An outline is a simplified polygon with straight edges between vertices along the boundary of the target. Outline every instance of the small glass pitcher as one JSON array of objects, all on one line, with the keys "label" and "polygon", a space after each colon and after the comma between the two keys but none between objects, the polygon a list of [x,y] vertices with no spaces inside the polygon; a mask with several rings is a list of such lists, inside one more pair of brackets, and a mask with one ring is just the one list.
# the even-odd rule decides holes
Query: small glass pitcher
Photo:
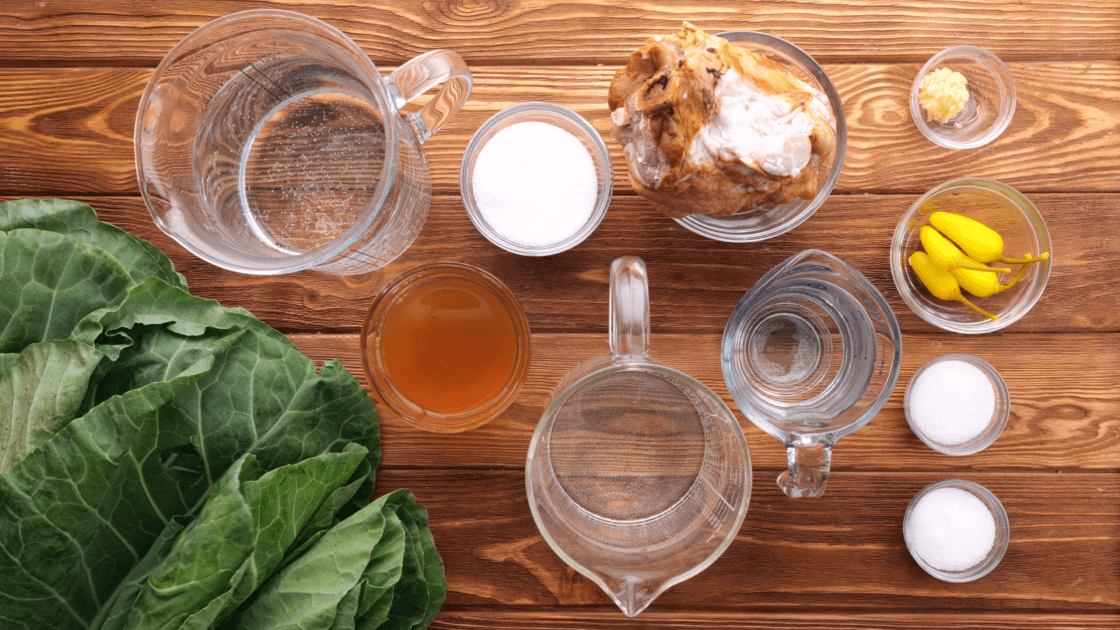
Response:
[{"label": "small glass pitcher", "polygon": [[[416,57],[384,79],[364,52],[341,31],[319,20],[284,10],[248,10],[219,18],[192,32],[170,51],[154,72],[141,99],[135,129],[135,153],[140,189],[157,226],[193,253],[220,267],[247,274],[272,275],[309,269],[341,275],[371,271],[395,259],[413,242],[425,221],[431,198],[430,173],[420,145],[458,111],[470,92],[472,77],[459,55],[442,49]],[[409,101],[441,83],[440,91],[417,112],[404,116],[397,111]]]},{"label": "small glass pitcher", "polygon": [[740,426],[728,406],[704,384],[648,357],[649,309],[646,270],[641,259],[626,256],[612,263],[610,291],[610,354],[595,357],[574,368],[557,385],[531,441],[526,464],[526,486],[532,515],[545,540],[561,559],[601,587],[628,617],[637,615],[667,588],[699,573],[717,559],[734,539],[746,514],[752,481],[748,448]]},{"label": "small glass pitcher", "polygon": [[883,407],[898,379],[901,354],[901,337],[896,318],[884,298],[862,274],[831,254],[811,249],[792,256],[762,277],[736,306],[725,329],[721,346],[721,364],[726,384],[739,409],[756,425],[787,446],[788,470],[779,475],[778,484],[790,498],[819,497],[825,492],[834,442],[863,426]]}]

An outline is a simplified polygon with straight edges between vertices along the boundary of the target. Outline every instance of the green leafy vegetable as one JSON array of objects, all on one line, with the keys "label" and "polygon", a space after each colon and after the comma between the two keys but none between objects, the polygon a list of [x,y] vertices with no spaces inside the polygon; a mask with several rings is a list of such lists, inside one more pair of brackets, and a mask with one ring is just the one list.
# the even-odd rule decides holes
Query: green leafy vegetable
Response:
[{"label": "green leafy vegetable", "polygon": [[243,455],[226,471],[198,516],[179,537],[166,557],[153,572],[138,596],[125,629],[178,627],[211,628],[251,594],[276,569],[306,523],[352,475],[365,457],[366,449],[351,445],[342,453],[328,453],[309,458],[298,463],[264,472],[252,455]]},{"label": "green leafy vegetable", "polygon": [[72,340],[56,340],[29,345],[22,351],[0,380],[0,473],[5,472],[35,448],[46,441],[74,418],[86,392],[90,376],[104,355],[94,347]]},{"label": "green leafy vegetable", "polygon": [[86,204],[69,200],[46,200],[28,199],[0,203],[0,231],[9,231],[21,228],[31,228],[65,235],[75,241],[88,244],[102,249],[118,260],[130,273],[134,281],[138,283],[150,276],[160,278],[169,284],[187,290],[186,279],[175,270],[170,260],[154,246],[110,224],[98,221],[94,210]]},{"label": "green leafy vegetable", "polygon": [[401,580],[402,585],[396,589],[393,603],[383,627],[387,629],[414,629],[427,627],[435,617],[443,602],[447,591],[442,562],[435,548],[434,541],[428,528],[428,517],[425,509],[415,503],[413,495],[406,490],[399,490],[388,496],[388,505],[393,507],[405,528],[407,541],[405,565]]},{"label": "green leafy vegetable", "polygon": [[103,250],[52,232],[30,229],[19,229],[9,232],[0,232],[0,295],[5,296],[0,302],[0,352],[18,352],[31,343],[67,338],[78,322],[88,314],[103,307],[121,303],[132,283],[131,277],[119,261]]},{"label": "green leafy vegetable", "polygon": [[446,595],[443,568],[427,528],[427,514],[409,492],[401,490],[381,497],[333,528],[303,554],[268,581],[250,604],[229,627],[238,630],[347,630],[381,628],[424,628],[433,620]]},{"label": "green leafy vegetable", "polygon": [[373,603],[380,599],[392,597],[392,588],[400,578],[405,544],[405,534],[403,526],[393,510],[385,508],[386,497],[382,497],[335,526],[298,558],[269,580],[259,592],[255,600],[237,619],[236,628],[240,630],[327,630],[339,626],[338,616],[349,616],[353,627],[353,619],[359,612],[363,594],[368,602]]},{"label": "green leafy vegetable", "polygon": [[422,627],[432,620],[447,590],[423,509],[403,490],[367,505],[381,453],[375,405],[364,388],[337,362],[327,361],[319,369],[283,336],[248,313],[191,296],[170,261],[154,247],[96,219],[92,209],[78,202],[26,200],[0,204],[0,294],[14,298],[0,302],[0,627],[49,629],[212,628],[252,617],[260,627],[276,627],[302,616],[267,606],[319,576],[336,587],[316,604],[328,628]]}]

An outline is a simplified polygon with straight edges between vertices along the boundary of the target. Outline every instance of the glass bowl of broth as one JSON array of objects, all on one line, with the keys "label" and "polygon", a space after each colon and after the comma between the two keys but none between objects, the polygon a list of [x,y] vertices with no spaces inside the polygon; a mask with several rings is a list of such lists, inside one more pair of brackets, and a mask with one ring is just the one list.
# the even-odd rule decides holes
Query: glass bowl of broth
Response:
[{"label": "glass bowl of broth", "polygon": [[368,310],[361,332],[363,370],[381,402],[414,426],[437,432],[456,432],[476,428],[499,416],[517,398],[528,371],[531,355],[529,326],[519,302],[500,280],[480,268],[461,263],[437,262],[416,267],[395,278],[377,297]]}]

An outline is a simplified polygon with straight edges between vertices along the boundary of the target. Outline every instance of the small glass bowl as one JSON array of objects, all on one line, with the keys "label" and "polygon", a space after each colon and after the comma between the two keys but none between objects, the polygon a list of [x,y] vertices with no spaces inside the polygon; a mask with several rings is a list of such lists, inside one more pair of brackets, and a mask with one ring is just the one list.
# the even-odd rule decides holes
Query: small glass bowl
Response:
[{"label": "small glass bowl", "polygon": [[[373,301],[363,322],[360,339],[363,370],[379,399],[412,425],[434,432],[451,433],[476,428],[497,417],[516,399],[526,378],[531,360],[531,342],[529,326],[522,307],[515,297],[499,279],[476,266],[452,262],[436,262],[422,265],[404,272],[391,281]],[[478,317],[478,298],[469,292],[487,292],[509,317],[515,339],[515,349],[512,369],[505,383],[473,408],[450,414],[426,409],[409,398],[394,379],[386,355],[385,329],[387,322],[411,294],[441,282],[450,282],[453,290],[464,296],[455,308],[465,312],[465,317]],[[446,310],[438,315],[429,303],[427,309],[429,318],[448,320]]]},{"label": "small glass bowl", "polygon": [[[909,102],[913,120],[921,133],[934,143],[950,149],[970,149],[990,143],[1004,131],[1010,122],[1016,106],[1016,91],[1010,71],[1000,59],[986,50],[972,46],[957,46],[942,51],[931,58],[919,71],[912,85]],[[945,124],[928,119],[919,101],[919,93],[921,82],[927,74],[939,68],[947,68],[965,76],[970,98],[962,112]]]},{"label": "small glass bowl", "polygon": [[[961,456],[973,454],[981,451],[995,441],[1005,427],[1009,416],[1010,400],[1006,384],[997,370],[986,361],[967,354],[949,354],[932,359],[916,371],[908,383],[904,397],[904,409],[907,422],[914,433],[921,441],[934,450],[948,455]],[[942,362],[955,360],[966,362],[981,370],[988,379],[995,394],[995,406],[986,428],[978,435],[972,439],[962,443],[949,445],[938,442],[928,435],[923,433],[912,418],[910,407],[911,403],[911,389],[925,371]]]},{"label": "small glass bowl", "polygon": [[[571,249],[587,238],[598,226],[605,216],[613,193],[613,175],[610,155],[602,136],[586,119],[568,108],[544,102],[527,102],[503,109],[485,122],[474,135],[466,148],[460,171],[460,188],[463,203],[473,224],[492,243],[509,252],[525,256],[548,256]],[[507,238],[493,228],[482,215],[476,203],[473,191],[473,176],[478,155],[489,140],[502,129],[521,122],[541,122],[553,125],[575,136],[587,150],[595,166],[598,188],[595,205],[589,218],[579,231],[563,241],[543,246],[531,246],[518,243]]]},{"label": "small glass bowl", "polygon": [[692,215],[674,220],[688,230],[711,239],[726,242],[756,242],[773,238],[793,229],[809,218],[827,199],[838,180],[846,152],[847,134],[846,121],[840,97],[828,76],[817,62],[800,48],[780,38],[763,33],[750,31],[730,31],[716,34],[739,46],[767,57],[826,96],[836,121],[835,150],[819,164],[819,189],[813,200],[797,199],[783,204],[752,206],[732,215],[720,218],[703,215]]},{"label": "small glass bowl", "polygon": [[[966,480],[952,479],[931,484],[922,489],[911,501],[905,513],[903,521],[903,536],[908,550],[917,564],[929,574],[943,581],[955,583],[962,583],[976,580],[990,573],[1001,561],[1006,551],[1010,536],[1010,526],[1006,511],[996,496],[983,486],[974,482]],[[916,507],[926,495],[936,490],[948,487],[967,491],[981,500],[991,512],[996,524],[996,532],[994,544],[985,559],[974,566],[960,571],[945,571],[934,567],[927,563],[913,547],[913,532],[912,515]]]},{"label": "small glass bowl", "polygon": [[[902,298],[919,317],[943,330],[969,334],[987,333],[1005,328],[1025,315],[1042,295],[1050,274],[1053,256],[1049,234],[1041,215],[1029,200],[1010,186],[988,179],[966,178],[948,182],[935,187],[916,201],[898,222],[891,243],[890,266],[894,283]],[[1000,234],[1005,244],[1004,253],[1009,257],[1018,258],[1027,253],[1036,256],[1049,251],[1050,257],[1043,261],[1029,264],[1025,274],[1015,287],[986,298],[975,298],[965,295],[976,306],[998,316],[999,320],[992,320],[974,311],[959,301],[937,299],[924,287],[907,262],[911,254],[921,247],[920,228],[929,224],[929,215],[938,210],[964,215],[981,222]],[[1007,283],[1018,270],[1018,265],[1007,265],[1013,273],[999,275],[1002,282]]]}]

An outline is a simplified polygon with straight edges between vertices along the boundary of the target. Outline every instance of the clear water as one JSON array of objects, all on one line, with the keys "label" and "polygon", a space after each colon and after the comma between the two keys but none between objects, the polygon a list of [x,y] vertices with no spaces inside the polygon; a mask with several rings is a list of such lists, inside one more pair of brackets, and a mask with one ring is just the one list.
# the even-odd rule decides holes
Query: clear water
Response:
[{"label": "clear water", "polygon": [[209,104],[196,141],[196,178],[204,202],[232,228],[229,237],[242,249],[254,249],[262,256],[299,254],[312,251],[337,239],[355,222],[375,198],[385,161],[385,124],[373,98],[353,76],[319,60],[296,55],[245,66],[224,85]]},{"label": "clear water", "polygon": [[871,381],[877,362],[876,326],[864,305],[841,287],[826,281],[793,277],[770,286],[763,297],[744,315],[738,329],[742,331],[739,352],[732,357],[747,386],[740,391],[754,412],[784,431],[798,433],[832,430],[834,421],[860,398]]},{"label": "clear water", "polygon": [[680,502],[696,483],[705,457],[705,432],[701,414],[692,399],[678,386],[655,374],[636,370],[619,372],[583,386],[558,410],[550,437],[551,465],[557,481],[574,503],[597,517],[621,521],[636,521],[657,516]]}]

